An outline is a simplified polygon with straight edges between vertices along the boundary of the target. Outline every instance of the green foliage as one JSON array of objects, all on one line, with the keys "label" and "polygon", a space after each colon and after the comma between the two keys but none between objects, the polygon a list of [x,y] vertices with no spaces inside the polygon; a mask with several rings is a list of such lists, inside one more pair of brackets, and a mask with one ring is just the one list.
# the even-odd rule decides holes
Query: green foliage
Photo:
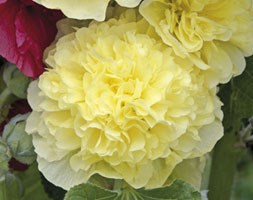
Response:
[{"label": "green foliage", "polygon": [[2,63],[0,63],[0,113],[0,123],[2,123],[6,118],[9,112],[10,106],[13,102],[20,98],[25,99],[27,95],[27,88],[31,80],[31,79],[25,76],[19,71],[15,65],[9,64],[2,65]]},{"label": "green foliage", "polygon": [[3,91],[6,86],[6,85],[3,78],[4,67],[2,66],[1,65],[2,64],[0,60],[0,94],[2,91]]},{"label": "green foliage", "polygon": [[104,200],[114,200],[117,195],[117,193],[104,189],[89,183],[85,184],[83,184],[76,186],[69,190],[65,196],[64,200]]},{"label": "green foliage", "polygon": [[48,195],[48,196],[54,200],[63,200],[65,195],[66,191],[59,187],[58,187],[46,180],[42,174],[40,174],[41,176],[41,181],[45,191]]},{"label": "green foliage", "polygon": [[240,157],[237,167],[237,170],[235,176],[235,183],[234,181],[232,200],[251,200],[253,196],[253,189],[252,191],[253,183],[253,156],[252,154],[253,152],[247,151],[245,151]]},{"label": "green foliage", "polygon": [[5,127],[3,133],[3,139],[9,147],[11,154],[14,158],[22,163],[29,164],[33,163],[36,157],[32,143],[32,137],[25,132],[25,121],[28,116],[28,114],[24,115],[18,115],[11,119],[11,120]]},{"label": "green foliage", "polygon": [[[0,178],[0,200],[50,200],[50,199],[47,195],[41,183],[40,175],[36,163],[35,163],[29,167],[29,169],[24,172],[15,172],[13,173],[7,172],[1,180]],[[58,199],[61,200],[63,199]]]},{"label": "green foliage", "polygon": [[8,146],[7,145],[0,136],[0,180],[3,179],[9,168],[8,165],[8,163],[11,158],[11,157]]},{"label": "green foliage", "polygon": [[171,186],[167,186],[167,187],[150,190],[141,190],[140,192],[143,197],[143,199],[152,200],[163,200],[167,199],[188,200],[196,200],[201,199],[200,193],[195,190],[191,185],[181,180],[176,180]]},{"label": "green foliage", "polygon": [[20,200],[21,196],[22,196],[24,191],[23,192],[23,187],[21,182],[19,178],[9,172],[7,172],[1,177],[0,182],[0,199],[3,200]]},{"label": "green foliage", "polygon": [[4,121],[8,114],[9,110],[11,104],[18,99],[25,99],[27,95],[27,88],[31,80],[31,79],[25,76],[19,71],[15,65],[10,64],[6,64],[1,66],[0,71],[0,123]]},{"label": "green foliage", "polygon": [[6,105],[1,108],[0,106],[0,124],[5,121],[9,113],[10,105]]},{"label": "green foliage", "polygon": [[8,199],[15,200],[20,200],[20,197],[23,196],[24,192],[22,183],[21,183],[20,179],[13,174],[9,173],[8,172],[5,176],[5,182],[7,190],[6,191]]},{"label": "green foliage", "polygon": [[114,186],[114,181],[115,183],[114,179],[106,178],[98,174],[94,174],[89,180],[89,182],[100,187],[107,189],[112,190]]},{"label": "green foliage", "polygon": [[67,193],[64,200],[102,200],[176,200],[174,199],[181,200],[200,200],[202,195],[198,192],[189,184],[181,180],[176,180],[172,185],[165,187],[156,189],[148,190],[140,189],[136,190],[124,183],[120,191],[112,191],[104,189],[89,183],[76,186],[71,189]]},{"label": "green foliage", "polygon": [[7,87],[13,94],[19,98],[26,98],[27,94],[27,88],[31,80],[31,79],[27,77],[20,72],[15,65],[9,64],[7,66],[6,64],[3,74],[3,78],[5,83]]},{"label": "green foliage", "polygon": [[[34,162],[36,156],[33,149],[31,136],[28,135],[25,131],[25,121],[28,115],[18,115],[13,118],[10,121],[5,127],[2,135],[0,138],[0,189],[1,193],[0,198],[2,200],[21,200],[24,193],[24,185],[21,178],[24,178],[22,175],[20,177],[16,176],[19,174],[12,173],[9,169],[8,163],[12,156],[22,163],[30,164]],[[36,176],[32,174],[26,174],[32,177],[34,179],[30,183],[29,188],[35,188],[34,184]],[[25,174],[24,175],[30,171],[27,172],[21,174]],[[25,177],[25,180],[28,178],[30,177]],[[27,198],[23,199],[27,200]]]},{"label": "green foliage", "polygon": [[39,173],[38,168],[36,163],[35,163],[29,167],[29,169],[24,172],[16,172],[15,175],[21,180],[24,190],[24,195],[18,200],[50,200],[50,199],[44,190],[43,186],[41,183],[41,178]]}]

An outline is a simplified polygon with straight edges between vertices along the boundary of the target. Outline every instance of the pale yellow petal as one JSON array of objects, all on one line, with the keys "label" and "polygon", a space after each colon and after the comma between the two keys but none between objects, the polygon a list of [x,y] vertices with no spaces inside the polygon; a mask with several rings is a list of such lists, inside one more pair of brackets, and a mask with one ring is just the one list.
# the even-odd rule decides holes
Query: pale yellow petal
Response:
[{"label": "pale yellow petal", "polygon": [[55,9],[60,9],[66,16],[70,18],[81,19],[94,19],[99,21],[103,21],[105,19],[106,9],[108,4],[110,0],[70,0],[72,1],[66,0],[33,0],[36,2],[43,5],[48,8]]},{"label": "pale yellow petal", "polygon": [[28,89],[27,94],[28,92],[27,99],[29,104],[34,111],[41,111],[40,105],[43,101],[43,97],[40,94],[40,90],[38,86],[38,81],[36,80],[37,81],[32,81],[29,86]]},{"label": "pale yellow petal", "polygon": [[38,166],[39,169],[43,174],[47,180],[64,189],[67,190],[76,185],[83,183],[88,180],[89,176],[88,178],[85,172],[86,171],[74,171],[70,166],[69,162],[70,156],[66,156],[60,160],[51,162],[39,157],[37,158]]},{"label": "pale yellow petal", "polygon": [[138,4],[142,1],[140,0],[116,0],[117,2],[120,6],[132,8],[138,6]]}]

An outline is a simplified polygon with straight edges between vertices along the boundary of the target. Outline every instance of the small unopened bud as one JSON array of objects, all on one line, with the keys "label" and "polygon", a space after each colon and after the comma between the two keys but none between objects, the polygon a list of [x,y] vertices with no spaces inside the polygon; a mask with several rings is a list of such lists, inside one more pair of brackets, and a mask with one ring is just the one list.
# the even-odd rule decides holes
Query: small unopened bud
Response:
[{"label": "small unopened bud", "polygon": [[26,115],[18,115],[11,119],[11,120],[5,127],[3,133],[3,140],[5,141],[9,148],[12,156],[13,157],[20,162],[25,164],[29,164],[33,163],[36,157],[32,143],[32,137],[25,132],[25,121],[28,116],[28,114],[24,114]]}]

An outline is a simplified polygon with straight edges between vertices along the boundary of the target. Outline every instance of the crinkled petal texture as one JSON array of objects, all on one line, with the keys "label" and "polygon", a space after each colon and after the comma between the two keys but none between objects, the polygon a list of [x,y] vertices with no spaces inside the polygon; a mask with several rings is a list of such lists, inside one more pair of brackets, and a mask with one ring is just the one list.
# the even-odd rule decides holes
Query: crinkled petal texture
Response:
[{"label": "crinkled petal texture", "polygon": [[248,56],[253,54],[253,42],[252,38],[253,32],[253,0],[166,0],[144,0],[140,6],[140,12],[145,19],[156,29],[156,31],[165,43],[173,48],[177,55],[184,57],[188,57],[200,68],[206,70],[210,83],[214,84],[228,82],[233,75],[239,75],[245,69],[245,61],[244,56]]},{"label": "crinkled petal texture", "polygon": [[46,47],[53,41],[55,36],[57,32],[56,27],[56,23],[61,17],[62,19],[62,14],[58,11],[52,10],[48,10],[40,5],[36,4],[30,0],[7,0],[5,1],[0,1],[0,55],[6,59],[10,62],[16,64],[19,69],[27,76],[35,78],[39,76],[44,70],[44,66],[42,62],[43,52]]},{"label": "crinkled petal texture", "polygon": [[[105,19],[106,15],[106,11],[108,4],[111,1],[109,0],[60,0],[32,0],[34,1],[45,6],[49,8],[58,9],[59,9],[68,17],[78,19],[94,19],[99,21],[103,21]],[[116,0],[117,3],[122,6],[131,8],[133,7],[137,7],[141,0]]]},{"label": "crinkled petal texture", "polygon": [[28,99],[33,111],[28,119],[26,128],[27,132],[33,135],[33,143],[38,156],[39,170],[53,183],[66,189],[76,184],[87,181],[92,175],[97,173],[105,177],[123,179],[135,188],[153,188],[162,186],[177,165],[186,159],[197,158],[210,151],[223,134],[221,104],[216,95],[216,88],[211,89],[206,83],[205,77],[199,68],[193,66],[189,60],[176,56],[171,48],[167,46],[149,30],[149,26],[144,19],[138,20],[135,11],[130,9],[118,19],[114,19],[101,23],[93,22],[87,27],[79,28],[74,32],[61,38],[49,52],[46,62],[51,68],[30,85],[28,92]]}]

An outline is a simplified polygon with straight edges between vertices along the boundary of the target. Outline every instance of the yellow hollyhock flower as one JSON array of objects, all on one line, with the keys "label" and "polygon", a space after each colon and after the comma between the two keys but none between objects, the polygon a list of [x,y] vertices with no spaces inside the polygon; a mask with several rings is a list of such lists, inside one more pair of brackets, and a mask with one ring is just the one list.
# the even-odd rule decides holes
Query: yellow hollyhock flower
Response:
[{"label": "yellow hollyhock flower", "polygon": [[[119,19],[113,18],[106,22],[100,23],[93,21],[88,27],[78,28],[74,27],[74,31],[60,38],[54,46],[50,47],[46,61],[50,68],[28,87],[28,100],[33,110],[27,121],[26,131],[32,135],[38,163],[40,170],[48,180],[58,186],[68,189],[73,186],[87,181],[92,175],[97,174],[110,178],[122,179],[135,188],[153,188],[162,186],[178,164],[182,163],[174,177],[178,177],[179,171],[183,169],[183,164],[185,160],[197,158],[210,151],[223,134],[221,103],[216,95],[216,89],[209,86],[205,81],[205,76],[187,59],[178,57],[170,47],[166,46],[150,27],[144,19],[137,15],[134,10],[128,9]],[[192,162],[187,160],[186,166]],[[194,183],[199,184],[194,177]],[[186,174],[182,175],[190,180]]]},{"label": "yellow hollyhock flower", "polygon": [[253,54],[253,42],[252,38],[253,32],[253,17],[252,0],[144,0],[141,4],[139,10],[142,15],[154,28],[163,41],[165,43],[173,48],[177,55],[184,57],[188,57],[200,68],[207,71],[210,82],[214,85],[219,82],[224,83],[228,81],[234,75],[238,75],[245,69],[245,61],[244,56],[248,56]]},{"label": "yellow hollyhock flower", "polygon": [[[103,21],[105,18],[106,14],[106,10],[110,0],[32,0],[48,8],[55,9],[60,9],[66,16],[70,18],[81,19],[94,19],[98,21]],[[141,0],[116,0],[116,1],[120,6],[132,8],[138,6]]]}]

